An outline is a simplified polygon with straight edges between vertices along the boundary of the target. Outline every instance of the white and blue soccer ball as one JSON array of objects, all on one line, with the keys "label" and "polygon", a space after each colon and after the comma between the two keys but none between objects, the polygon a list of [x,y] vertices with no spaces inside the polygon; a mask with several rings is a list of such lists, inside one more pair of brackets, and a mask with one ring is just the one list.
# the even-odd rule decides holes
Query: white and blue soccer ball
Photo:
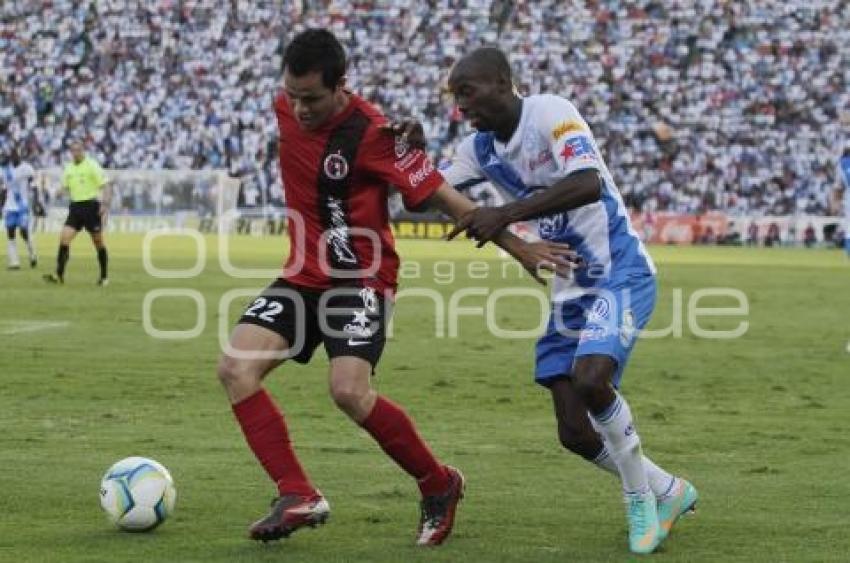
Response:
[{"label": "white and blue soccer ball", "polygon": [[149,531],[161,524],[174,510],[176,491],[171,475],[166,468],[154,460],[142,457],[129,457],[119,461],[109,468],[103,477],[100,488],[100,499],[101,505],[113,523],[123,530],[136,532]]}]

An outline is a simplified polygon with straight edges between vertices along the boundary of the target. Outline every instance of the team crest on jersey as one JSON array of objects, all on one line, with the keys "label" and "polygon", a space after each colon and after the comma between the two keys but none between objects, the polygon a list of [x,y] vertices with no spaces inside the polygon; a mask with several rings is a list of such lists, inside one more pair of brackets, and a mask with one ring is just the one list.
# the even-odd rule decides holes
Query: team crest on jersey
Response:
[{"label": "team crest on jersey", "polygon": [[589,323],[596,323],[607,320],[610,315],[611,306],[609,300],[604,297],[599,297],[594,303],[587,317]]},{"label": "team crest on jersey", "polygon": [[342,180],[348,175],[349,169],[349,165],[347,161],[340,152],[330,154],[325,158],[323,166],[326,176],[334,180]]},{"label": "team crest on jersey", "polygon": [[567,134],[584,131],[582,124],[574,120],[570,120],[559,123],[551,132],[553,140],[557,140]]},{"label": "team crest on jersey", "polygon": [[561,234],[566,226],[567,222],[565,213],[559,213],[559,214],[538,218],[538,229],[541,238],[550,240]]}]

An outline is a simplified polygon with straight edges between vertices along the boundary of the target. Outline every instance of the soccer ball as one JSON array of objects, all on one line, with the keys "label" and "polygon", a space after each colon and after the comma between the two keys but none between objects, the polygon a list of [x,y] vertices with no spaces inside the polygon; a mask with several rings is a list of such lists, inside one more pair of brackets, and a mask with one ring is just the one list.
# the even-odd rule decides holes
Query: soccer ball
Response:
[{"label": "soccer ball", "polygon": [[156,461],[141,457],[129,457],[119,461],[109,468],[103,477],[100,488],[100,503],[112,522],[123,530],[136,532],[149,531],[155,528],[165,520],[174,508],[176,492],[172,478],[167,469]]}]

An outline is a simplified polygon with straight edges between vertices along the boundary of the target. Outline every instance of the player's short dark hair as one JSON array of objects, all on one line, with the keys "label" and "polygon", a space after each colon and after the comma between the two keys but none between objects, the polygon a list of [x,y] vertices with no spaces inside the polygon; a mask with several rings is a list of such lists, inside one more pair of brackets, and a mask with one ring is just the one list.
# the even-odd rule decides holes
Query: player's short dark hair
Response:
[{"label": "player's short dark hair", "polygon": [[293,76],[302,76],[308,73],[317,71],[321,72],[323,84],[330,89],[336,88],[345,73],[347,64],[345,52],[341,44],[333,34],[325,29],[309,29],[297,35],[287,46],[283,58],[283,68],[288,70]]},{"label": "player's short dark hair", "polygon": [[501,75],[509,81],[512,81],[512,72],[510,64],[506,55],[501,49],[494,47],[481,47],[476,49],[468,55],[468,59],[473,62],[477,68],[484,70],[488,75],[497,76]]}]

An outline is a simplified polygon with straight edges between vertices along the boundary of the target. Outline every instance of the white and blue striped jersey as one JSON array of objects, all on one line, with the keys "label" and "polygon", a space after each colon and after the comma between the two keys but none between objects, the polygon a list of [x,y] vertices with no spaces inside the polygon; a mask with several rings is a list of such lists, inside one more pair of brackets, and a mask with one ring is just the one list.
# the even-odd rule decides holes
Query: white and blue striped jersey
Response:
[{"label": "white and blue striped jersey", "polygon": [[29,208],[29,195],[30,185],[34,178],[35,172],[31,165],[25,162],[21,162],[18,166],[7,165],[0,167],[0,188],[6,189],[6,199],[2,210],[4,213],[9,212],[28,212]]},{"label": "white and blue striped jersey", "polygon": [[448,182],[460,190],[489,180],[499,186],[509,197],[520,199],[549,188],[570,174],[582,170],[597,170],[603,182],[601,200],[573,210],[537,219],[538,234],[543,239],[567,243],[583,257],[587,266],[578,270],[571,278],[555,278],[552,288],[553,301],[560,302],[574,299],[589,292],[589,288],[597,287],[635,275],[655,275],[655,267],[642,242],[632,227],[627,210],[588,126],[572,103],[559,96],[545,94],[524,97],[520,122],[509,142],[501,143],[489,132],[479,132],[471,135],[460,143],[450,164],[440,171]]}]

